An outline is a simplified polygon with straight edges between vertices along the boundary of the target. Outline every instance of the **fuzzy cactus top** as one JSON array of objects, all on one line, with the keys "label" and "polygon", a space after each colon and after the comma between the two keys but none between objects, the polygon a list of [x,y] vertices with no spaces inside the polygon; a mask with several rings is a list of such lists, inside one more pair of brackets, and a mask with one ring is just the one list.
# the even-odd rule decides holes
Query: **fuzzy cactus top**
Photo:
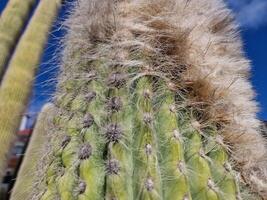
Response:
[{"label": "fuzzy cactus top", "polygon": [[[66,23],[68,29],[63,53],[62,68],[55,103],[59,109],[55,124],[55,135],[50,137],[60,138],[61,144],[53,141],[51,149],[53,156],[47,164],[48,172],[44,173],[48,177],[42,199],[48,199],[53,195],[65,199],[101,199],[103,194],[106,199],[236,199],[241,198],[238,186],[238,180],[249,185],[251,190],[265,198],[267,194],[267,179],[266,142],[259,132],[260,122],[256,119],[257,104],[254,100],[254,93],[249,80],[250,63],[245,57],[237,26],[230,11],[221,0],[119,0],[115,1],[101,0],[79,0]],[[51,168],[64,168],[59,172],[51,172]],[[232,169],[240,174],[242,178],[237,178]],[[94,180],[94,186],[89,185]],[[174,170],[179,168],[179,173]]]}]

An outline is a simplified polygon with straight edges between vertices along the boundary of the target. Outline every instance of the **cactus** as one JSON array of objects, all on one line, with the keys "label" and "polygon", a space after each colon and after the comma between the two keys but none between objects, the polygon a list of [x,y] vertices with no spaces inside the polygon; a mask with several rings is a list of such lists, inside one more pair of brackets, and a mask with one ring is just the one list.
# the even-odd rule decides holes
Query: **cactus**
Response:
[{"label": "cactus", "polygon": [[0,80],[1,78],[6,64],[17,41],[24,26],[27,21],[32,8],[35,2],[35,0],[29,0],[25,1],[17,0],[10,0],[7,5],[5,9],[1,15],[0,26],[0,53],[1,51],[0,58]]},{"label": "cactus", "polygon": [[47,38],[47,36],[60,4],[60,0],[41,0],[25,32],[19,42],[1,84],[0,91],[0,143],[1,147],[0,154],[0,176],[1,178],[5,164],[5,158],[9,148],[10,143],[15,134],[24,111],[27,104],[28,97],[30,94],[32,83],[34,79],[34,75],[44,48]]},{"label": "cactus", "polygon": [[25,188],[29,188],[33,185],[34,181],[34,177],[33,175],[36,171],[36,167],[37,167],[40,156],[44,150],[45,146],[45,139],[49,136],[45,135],[47,134],[47,127],[49,127],[52,120],[51,117],[53,114],[54,108],[52,104],[46,104],[42,109],[42,110],[38,117],[36,124],[26,151],[25,156],[19,170],[18,176],[17,176],[15,184],[12,190],[11,197],[11,199],[15,199],[13,200],[20,199],[30,199],[31,191],[32,190],[25,190]]},{"label": "cactus", "polygon": [[[55,104],[58,110],[54,117],[49,153],[45,166],[41,172],[44,180],[37,186],[32,199],[95,200],[101,199],[114,200],[223,200],[248,199],[245,194],[250,192],[254,199],[266,198],[266,193],[264,172],[263,157],[266,152],[264,140],[256,130],[259,124],[255,117],[256,107],[250,86],[246,79],[248,68],[247,60],[242,56],[240,41],[230,12],[221,1],[201,0],[197,1],[175,0],[143,0],[135,1],[81,0],[76,5],[66,24],[69,31],[65,39],[65,47],[62,53],[62,70],[55,99]],[[244,151],[249,152],[247,156],[242,155]],[[262,150],[255,149],[255,145]]]}]

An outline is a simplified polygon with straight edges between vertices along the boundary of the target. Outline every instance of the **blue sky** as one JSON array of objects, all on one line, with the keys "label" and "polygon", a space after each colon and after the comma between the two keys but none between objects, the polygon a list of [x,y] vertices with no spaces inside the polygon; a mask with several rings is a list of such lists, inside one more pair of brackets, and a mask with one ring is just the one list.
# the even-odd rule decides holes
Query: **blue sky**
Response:
[{"label": "blue sky", "polygon": [[229,5],[235,12],[236,17],[238,21],[241,25],[241,31],[244,43],[245,50],[247,57],[251,60],[252,70],[252,75],[251,80],[257,94],[257,100],[260,105],[260,109],[259,118],[267,121],[267,0],[228,0]]},{"label": "blue sky", "polygon": [[[251,76],[252,83],[257,93],[257,101],[259,102],[261,110],[258,116],[263,120],[267,120],[267,0],[227,0],[229,7],[233,9],[237,19],[241,25],[241,31],[247,56],[252,61],[252,78]],[[58,22],[62,21],[67,9],[66,7],[63,7],[58,18],[58,21],[54,26],[49,38],[47,47],[42,59],[42,63],[40,65],[35,82],[32,97],[29,106],[29,111],[32,113],[38,112],[43,104],[51,99],[51,97],[55,89],[55,79],[58,73],[58,65],[55,60],[59,39],[65,33],[60,27]],[[8,0],[0,0],[0,11],[1,11]]]}]

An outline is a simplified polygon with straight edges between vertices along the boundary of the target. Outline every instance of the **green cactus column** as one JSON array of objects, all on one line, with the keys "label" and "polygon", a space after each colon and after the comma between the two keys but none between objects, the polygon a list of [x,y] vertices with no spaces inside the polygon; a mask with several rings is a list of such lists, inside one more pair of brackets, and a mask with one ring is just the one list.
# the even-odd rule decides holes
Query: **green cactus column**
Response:
[{"label": "green cactus column", "polygon": [[[52,199],[73,200],[129,200],[240,200],[238,180],[231,159],[235,158],[227,145],[222,133],[222,122],[210,118],[215,111],[208,106],[222,97],[225,91],[221,92],[218,99],[209,99],[224,85],[217,86],[216,76],[220,76],[224,72],[215,70],[205,62],[207,52],[201,49],[209,36],[219,28],[225,26],[224,22],[209,21],[208,11],[221,13],[216,1],[181,1],[174,0],[132,1],[80,0],[67,23],[69,31],[65,39],[65,48],[63,52],[62,67],[55,103],[59,111],[55,116],[54,133],[52,137],[49,162],[44,169],[44,179],[34,199],[48,200]],[[224,51],[225,39],[223,45],[214,47],[209,51],[216,51],[216,56]],[[215,90],[205,79],[210,76],[214,79]],[[218,100],[220,111],[226,106]],[[206,35],[200,42],[197,38],[202,36],[201,31]],[[199,23],[198,18],[203,15],[200,25],[191,23]],[[199,80],[199,76],[205,72],[206,76]],[[191,11],[197,8],[197,12]],[[197,54],[198,58],[193,57]]]},{"label": "green cactus column", "polygon": [[1,14],[0,27],[0,53],[1,51],[0,58],[0,80],[1,80],[5,67],[13,49],[14,48],[19,37],[25,24],[27,21],[30,13],[36,0],[23,0],[25,1],[17,0],[9,0],[4,10]]},{"label": "green cactus column", "polygon": [[[55,131],[52,137],[54,141],[52,150],[51,163],[48,163],[47,170],[44,175],[45,181],[44,192],[41,197],[42,200],[47,200],[59,198],[69,200],[75,199],[84,200],[101,200],[104,194],[105,168],[103,156],[103,152],[105,147],[105,138],[102,133],[103,129],[103,115],[105,107],[105,88],[102,79],[99,77],[103,64],[100,59],[86,63],[87,69],[83,69],[83,64],[70,66],[68,69],[72,73],[64,73],[63,79],[59,86],[58,96],[56,100],[59,112],[55,117]],[[73,78],[73,73],[76,74]]]},{"label": "green cactus column", "polygon": [[10,143],[18,127],[22,114],[26,107],[28,98],[30,94],[32,84],[34,79],[34,75],[39,63],[47,38],[49,31],[58,11],[61,1],[59,0],[41,0],[25,32],[18,43],[16,50],[11,60],[6,73],[2,81],[0,89],[0,144],[2,147],[0,151],[0,178],[2,174],[5,164],[5,158],[9,148]]},{"label": "green cactus column", "polygon": [[11,199],[14,200],[26,199],[30,199],[32,190],[34,186],[35,178],[38,177],[37,171],[38,167],[40,157],[42,156],[45,149],[45,142],[48,137],[48,130],[51,126],[53,115],[54,117],[55,108],[53,104],[45,104],[42,110],[38,117],[36,124],[26,151],[21,165],[19,171],[15,184],[11,192]]},{"label": "green cactus column", "polygon": [[175,95],[172,90],[169,90],[165,83],[161,80],[157,88],[155,96],[155,100],[156,120],[157,120],[156,129],[158,133],[160,152],[160,157],[161,169],[163,178],[162,182],[164,190],[163,191],[163,199],[171,199],[175,200],[188,199],[192,199],[190,192],[190,188],[188,182],[188,172],[187,167],[184,156],[185,150],[185,138],[182,133],[180,127],[177,122],[180,116],[176,108]]},{"label": "green cactus column", "polygon": [[136,101],[134,109],[138,112],[134,115],[136,123],[135,124],[133,136],[134,143],[133,147],[134,153],[134,172],[133,176],[134,182],[134,189],[135,199],[142,199],[147,200],[151,199],[155,200],[162,199],[162,193],[163,191],[161,174],[159,164],[158,156],[157,154],[159,150],[158,145],[159,139],[156,132],[154,127],[156,123],[154,120],[155,116],[153,110],[152,77],[143,77],[138,80],[136,88],[136,95],[135,97]]},{"label": "green cactus column", "polygon": [[106,118],[104,132],[106,140],[106,147],[107,155],[105,155],[106,159],[106,191],[105,198],[110,199],[133,200],[132,175],[133,171],[132,160],[132,122],[133,118],[132,113],[132,108],[130,102],[130,96],[127,83],[128,83],[129,77],[127,72],[127,68],[123,67],[115,66],[110,66],[107,70],[108,74],[106,79],[108,90],[107,89]]},{"label": "green cactus column", "polygon": [[[62,113],[54,118],[56,121],[55,125],[58,130],[55,134],[55,139],[61,138],[59,143],[54,143],[52,162],[47,166],[45,191],[41,198],[43,200],[56,198],[85,200],[90,199],[94,200],[106,198],[107,199],[133,199],[131,179],[132,173],[131,138],[131,125],[132,121],[131,110],[126,84],[127,77],[121,69],[110,70],[102,58],[85,63],[81,62],[77,65],[70,68],[65,69],[62,82],[59,85],[59,89],[57,97],[57,105]],[[72,73],[76,74],[75,79]],[[74,55],[75,58],[80,56]]]},{"label": "green cactus column", "polygon": [[186,130],[184,134],[186,138],[185,148],[185,157],[188,168],[188,176],[190,187],[190,191],[193,199],[202,199],[219,200],[216,192],[215,184],[212,178],[208,162],[206,158],[205,152],[203,150],[202,142],[200,133],[191,126],[190,121],[190,117],[184,126],[184,123],[182,128]]},{"label": "green cactus column", "polygon": [[224,143],[222,137],[215,132],[214,128],[206,131],[210,134],[206,138],[207,142],[204,148],[206,154],[210,159],[209,163],[213,179],[214,179],[217,184],[217,187],[220,189],[218,193],[219,198],[223,200],[240,199],[241,199],[240,194],[239,188],[237,184],[237,180],[235,178],[235,174],[230,163],[228,162],[230,161],[229,156],[227,153],[227,147]]}]

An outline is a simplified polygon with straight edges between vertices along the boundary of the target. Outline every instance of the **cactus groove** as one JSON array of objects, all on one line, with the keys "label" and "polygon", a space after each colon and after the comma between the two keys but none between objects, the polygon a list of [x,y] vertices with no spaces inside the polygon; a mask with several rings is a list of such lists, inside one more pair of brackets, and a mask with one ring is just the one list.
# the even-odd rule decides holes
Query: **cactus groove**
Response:
[{"label": "cactus groove", "polygon": [[[187,29],[181,35],[179,27],[175,23],[178,18],[174,18],[178,12],[172,9],[187,9],[193,1],[181,1],[182,5],[175,0],[161,0],[143,1],[139,4],[133,1],[80,0],[66,24],[69,31],[65,41],[62,63],[62,72],[59,78],[58,90],[54,100],[59,112],[54,116],[54,122],[49,161],[43,171],[43,181],[33,199],[48,200],[52,199],[73,200],[224,200],[237,200],[241,198],[238,172],[232,162],[234,158],[222,133],[220,123],[212,119],[206,112],[208,106],[197,100],[199,93],[192,85],[199,83],[185,78],[191,73],[191,65],[183,61],[186,56],[181,48],[188,44],[185,38],[189,34]],[[198,50],[193,49],[188,56]],[[203,9],[206,1],[202,0]],[[209,6],[213,5],[211,0]]]}]

